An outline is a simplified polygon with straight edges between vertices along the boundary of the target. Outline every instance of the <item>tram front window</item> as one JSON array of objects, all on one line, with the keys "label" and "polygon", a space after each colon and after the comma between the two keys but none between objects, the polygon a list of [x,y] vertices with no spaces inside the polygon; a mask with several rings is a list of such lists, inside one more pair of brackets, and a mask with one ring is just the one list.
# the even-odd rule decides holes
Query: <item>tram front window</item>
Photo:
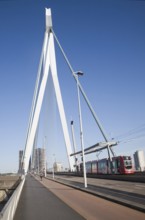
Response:
[{"label": "tram front window", "polygon": [[132,167],[132,161],[130,160],[124,160],[124,165],[126,169],[131,169]]}]

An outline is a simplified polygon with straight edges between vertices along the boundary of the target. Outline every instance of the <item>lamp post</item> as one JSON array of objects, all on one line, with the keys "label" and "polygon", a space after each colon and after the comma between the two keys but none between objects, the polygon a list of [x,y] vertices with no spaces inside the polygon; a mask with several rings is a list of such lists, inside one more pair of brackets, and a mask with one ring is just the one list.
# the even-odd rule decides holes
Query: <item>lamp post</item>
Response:
[{"label": "lamp post", "polygon": [[47,170],[46,159],[46,135],[44,138],[44,145],[43,143],[44,147],[43,145],[44,151],[44,177],[46,177],[46,172],[47,174],[46,168]]},{"label": "lamp post", "polygon": [[[76,145],[74,132],[73,121],[71,121],[71,125],[72,137],[73,145],[74,153],[76,153]],[[74,156],[75,160],[75,164],[76,172],[78,170],[77,165],[77,163],[78,159],[76,155]]]},{"label": "lamp post", "polygon": [[80,90],[79,86],[78,77],[83,75],[83,72],[79,71],[75,73],[77,75],[76,79],[77,77],[77,84],[78,100],[79,115],[80,127],[80,137],[81,143],[82,153],[83,163],[83,167],[84,183],[84,187],[87,188],[87,184],[86,171],[85,157],[84,154],[84,142],[83,133],[82,118],[81,108],[80,99]]}]

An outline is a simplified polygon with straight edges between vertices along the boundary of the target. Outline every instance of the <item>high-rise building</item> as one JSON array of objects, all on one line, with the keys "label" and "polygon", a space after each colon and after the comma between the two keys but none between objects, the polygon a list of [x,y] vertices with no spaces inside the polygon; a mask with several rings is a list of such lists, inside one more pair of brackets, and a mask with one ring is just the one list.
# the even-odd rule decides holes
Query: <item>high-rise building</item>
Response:
[{"label": "high-rise building", "polygon": [[134,153],[134,157],[135,167],[137,171],[145,171],[145,158],[144,151],[143,150],[139,150]]},{"label": "high-rise building", "polygon": [[23,168],[22,165],[22,160],[23,154],[23,150],[20,150],[19,153],[19,166],[18,173],[21,173]]},{"label": "high-rise building", "polygon": [[44,148],[36,148],[34,151],[33,159],[34,163],[33,161],[34,165],[33,164],[34,168],[33,167],[34,171],[36,171],[38,173],[44,173],[46,168],[46,155],[45,151],[46,152]]}]

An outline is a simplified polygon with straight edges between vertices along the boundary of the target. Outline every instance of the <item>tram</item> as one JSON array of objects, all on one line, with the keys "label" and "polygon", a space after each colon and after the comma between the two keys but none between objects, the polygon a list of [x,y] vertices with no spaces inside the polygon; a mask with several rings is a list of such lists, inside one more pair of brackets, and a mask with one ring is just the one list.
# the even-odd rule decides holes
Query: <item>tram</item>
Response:
[{"label": "tram", "polygon": [[[134,172],[133,164],[132,162],[132,158],[129,156],[116,156],[118,157],[113,157],[111,162],[108,158],[102,158],[104,159],[91,161],[86,162],[86,173],[91,174],[133,174]],[[83,172],[83,163],[81,163],[80,166],[80,172]]]}]

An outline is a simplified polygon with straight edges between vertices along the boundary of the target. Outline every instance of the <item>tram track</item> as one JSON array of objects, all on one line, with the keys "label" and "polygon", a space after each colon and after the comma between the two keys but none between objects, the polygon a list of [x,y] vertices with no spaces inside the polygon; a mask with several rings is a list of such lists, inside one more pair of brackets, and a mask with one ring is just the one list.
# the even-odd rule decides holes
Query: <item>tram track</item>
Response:
[{"label": "tram track", "polygon": [[[127,181],[142,183],[145,183],[145,172],[141,172],[143,173],[137,173],[125,175],[121,174],[122,175],[117,174],[113,175],[115,174],[93,174],[87,173],[87,177],[89,178],[102,179],[112,180]],[[72,176],[73,177],[83,177],[83,174],[82,173],[68,172],[58,172],[60,173],[55,173],[55,175],[70,177]],[[48,174],[50,174],[49,172]]]},{"label": "tram track", "polygon": [[[73,177],[69,178],[64,176],[55,176],[55,181],[72,187],[77,189],[94,195],[111,201],[128,207],[144,212],[145,212],[145,193],[142,193],[142,191],[138,192],[136,188],[135,190],[136,184],[132,185],[131,186],[129,182],[123,184],[128,184],[128,188],[125,188],[125,190],[123,190],[123,187],[115,186],[116,183],[112,181],[112,184],[104,185],[106,186],[97,183],[97,180],[96,181],[97,184],[96,185],[94,181],[91,183],[88,178],[88,186],[89,187],[85,188],[84,187],[83,179],[79,177],[77,181],[77,177],[71,178]],[[144,190],[144,184],[140,184],[141,189]],[[129,190],[129,184],[130,188],[133,187],[135,188]],[[51,176],[47,177],[52,179],[52,177]]]}]

